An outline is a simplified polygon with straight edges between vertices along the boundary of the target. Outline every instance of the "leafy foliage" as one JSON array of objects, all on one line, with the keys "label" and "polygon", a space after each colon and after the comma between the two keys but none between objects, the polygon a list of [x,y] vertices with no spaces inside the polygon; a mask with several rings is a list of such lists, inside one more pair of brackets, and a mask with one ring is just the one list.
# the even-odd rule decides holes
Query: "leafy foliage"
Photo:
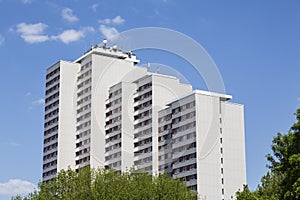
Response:
[{"label": "leafy foliage", "polygon": [[78,173],[70,169],[61,171],[53,180],[48,183],[41,182],[39,185],[39,190],[23,198],[19,196],[13,197],[12,200],[72,200],[76,199],[95,200],[118,200],[133,200],[137,199],[142,200],[154,199],[165,200],[180,199],[192,200],[197,199],[197,194],[194,192],[187,189],[185,184],[184,184],[178,180],[171,179],[168,175],[161,175],[153,177],[147,173],[131,170],[129,172],[121,173],[111,170],[99,169],[95,170],[88,167],[80,170]]},{"label": "leafy foliage", "polygon": [[250,192],[247,186],[245,186],[243,192],[239,191],[237,193],[237,199],[240,200],[254,199],[275,200],[300,200],[300,110],[299,108],[295,114],[296,116],[297,122],[293,124],[291,128],[287,134],[283,135],[279,132],[273,139],[271,148],[273,152],[273,155],[268,154],[267,159],[270,163],[268,167],[270,171],[261,179],[261,185],[258,186],[257,190]]}]

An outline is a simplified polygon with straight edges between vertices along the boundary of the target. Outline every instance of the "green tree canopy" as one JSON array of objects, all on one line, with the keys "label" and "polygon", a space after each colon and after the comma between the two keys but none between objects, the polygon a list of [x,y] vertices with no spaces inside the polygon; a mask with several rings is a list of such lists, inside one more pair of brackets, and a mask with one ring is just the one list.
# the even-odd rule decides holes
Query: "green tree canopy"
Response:
[{"label": "green tree canopy", "polygon": [[268,154],[267,159],[270,164],[268,165],[269,171],[261,180],[261,183],[255,191],[251,192],[246,186],[243,191],[237,191],[237,199],[240,200],[256,199],[273,200],[300,200],[300,110],[299,108],[295,114],[296,116],[297,122],[293,124],[287,134],[278,133],[276,137],[273,138],[271,149],[272,149],[273,154]]},{"label": "green tree canopy", "polygon": [[167,175],[152,176],[145,172],[131,170],[128,172],[120,173],[113,170],[99,169],[95,170],[87,167],[76,172],[70,169],[61,171],[54,179],[47,183],[41,182],[39,185],[39,189],[25,197],[16,196],[11,199],[14,200],[72,200],[76,199],[93,200],[136,200],[134,199],[142,200],[155,199],[164,200],[180,200],[184,199],[188,200],[197,199],[197,194],[193,191],[187,189],[185,184],[178,180],[172,179]]}]

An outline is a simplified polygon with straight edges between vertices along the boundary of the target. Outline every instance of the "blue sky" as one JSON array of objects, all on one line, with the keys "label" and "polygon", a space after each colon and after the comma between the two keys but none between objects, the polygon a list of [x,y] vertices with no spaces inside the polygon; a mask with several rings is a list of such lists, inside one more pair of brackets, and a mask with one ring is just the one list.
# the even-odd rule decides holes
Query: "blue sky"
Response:
[{"label": "blue sky", "polygon": [[[277,0],[225,1],[179,1],[171,0],[127,1],[95,1],[71,0],[49,1],[27,0],[0,0],[0,55],[1,59],[0,88],[1,93],[0,104],[1,115],[0,138],[0,199],[8,199],[11,194],[26,192],[41,180],[43,128],[43,112],[45,76],[45,69],[59,60],[74,60],[94,44],[101,43],[102,39],[129,29],[143,27],[163,27],[178,31],[194,39],[206,49],[218,67],[223,79],[227,93],[233,95],[233,101],[245,105],[247,173],[248,184],[254,189],[265,172],[266,159],[265,155],[270,152],[271,139],[278,132],[286,132],[294,121],[293,113],[300,105],[300,4],[299,0],[281,1]],[[165,52],[150,50],[141,50],[135,53],[144,64],[148,62],[174,66],[183,73],[191,66],[185,61]],[[186,73],[186,77],[197,89],[206,89],[202,80]],[[21,190],[18,186],[24,186]]]}]

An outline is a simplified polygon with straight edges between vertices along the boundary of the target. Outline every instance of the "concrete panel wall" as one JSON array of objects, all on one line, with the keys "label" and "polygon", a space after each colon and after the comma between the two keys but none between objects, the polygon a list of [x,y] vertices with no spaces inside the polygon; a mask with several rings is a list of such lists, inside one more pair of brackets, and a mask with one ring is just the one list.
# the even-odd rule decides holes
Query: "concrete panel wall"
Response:
[{"label": "concrete panel wall", "polygon": [[196,122],[197,140],[197,174],[198,172],[197,181],[197,190],[202,200],[203,199],[222,199],[221,169],[220,139],[219,134],[220,129],[219,118],[219,98],[205,95],[196,95],[196,114],[197,118]]},{"label": "concrete panel wall", "polygon": [[243,184],[246,184],[246,172],[245,149],[244,126],[244,110],[243,105],[235,104],[226,102],[222,102],[222,107],[223,141],[224,170],[225,197],[225,199],[230,199],[232,195],[234,197],[236,192],[243,187]]},{"label": "concrete panel wall", "polygon": [[77,79],[77,73],[80,69],[80,65],[76,63],[72,63],[63,61],[60,61],[60,80],[59,103],[59,119],[58,142],[58,152],[57,167],[58,173],[62,169],[68,168],[70,166],[73,170],[75,166],[75,139],[76,141],[75,134],[76,130],[75,126],[76,120],[76,91],[77,87],[76,83]]}]

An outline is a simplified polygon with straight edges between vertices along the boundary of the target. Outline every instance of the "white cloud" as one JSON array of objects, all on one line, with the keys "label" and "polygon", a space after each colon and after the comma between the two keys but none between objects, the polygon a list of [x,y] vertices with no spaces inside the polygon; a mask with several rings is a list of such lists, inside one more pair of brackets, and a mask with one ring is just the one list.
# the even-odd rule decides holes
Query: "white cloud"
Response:
[{"label": "white cloud", "polygon": [[110,24],[111,23],[111,19],[107,18],[106,19],[102,19],[98,20],[99,23],[104,24]]},{"label": "white cloud", "polygon": [[22,0],[20,1],[24,4],[28,4],[32,3],[32,0]]},{"label": "white cloud", "polygon": [[97,11],[98,5],[99,4],[93,4],[91,7],[92,11],[95,12]]},{"label": "white cloud", "polygon": [[42,98],[39,99],[32,102],[33,105],[40,105],[45,103],[45,100]]},{"label": "white cloud", "polygon": [[31,24],[21,23],[17,25],[17,32],[18,32],[25,35],[38,35],[43,33],[43,32],[47,27],[47,25],[42,23]]},{"label": "white cloud", "polygon": [[112,41],[117,39],[119,37],[119,33],[117,29],[113,27],[109,27],[104,25],[101,25],[99,29],[99,30],[105,38]]},{"label": "white cloud", "polygon": [[10,195],[23,194],[27,194],[31,192],[33,192],[36,187],[34,184],[28,181],[17,179],[10,179],[9,181],[4,183],[0,183],[0,194],[3,195]]},{"label": "white cloud", "polygon": [[34,43],[43,42],[51,40],[58,40],[66,44],[72,42],[79,40],[85,37],[86,33],[91,32],[95,32],[95,30],[93,27],[89,26],[81,28],[80,30],[70,29],[62,31],[60,34],[49,36],[43,33],[48,26],[45,24],[41,23],[31,24],[21,23],[17,25],[17,27],[16,31],[21,34],[21,38],[23,38],[25,42],[30,43]]},{"label": "white cloud", "polygon": [[19,32],[24,40],[25,42],[32,43],[36,43],[43,42],[49,40],[49,37],[46,35],[44,35],[44,31],[48,26],[45,24],[41,23],[31,24],[21,23],[17,25],[17,32]]},{"label": "white cloud", "polygon": [[[22,146],[18,143],[16,142],[1,142],[0,145],[3,145],[13,147],[17,147]],[[1,186],[1,182],[0,184]]]},{"label": "white cloud", "polygon": [[107,24],[105,25],[112,24],[119,25],[124,23],[126,21],[120,16],[116,16],[116,17],[112,19],[107,18],[105,19],[101,19],[97,21],[101,24]]},{"label": "white cloud", "polygon": [[113,20],[112,18],[112,23],[114,24],[118,24],[116,25],[121,24],[122,24],[126,21],[120,16],[116,16]]},{"label": "white cloud", "polygon": [[52,40],[59,40],[66,44],[77,41],[85,37],[85,35],[89,32],[95,32],[95,29],[93,27],[89,26],[87,27],[85,27],[80,30],[77,30],[71,29],[63,31],[61,34],[54,36],[51,37]]},{"label": "white cloud", "polygon": [[102,25],[100,25],[99,30],[105,38],[112,41],[117,39],[119,37],[119,33],[117,29],[111,25],[117,25],[124,24],[125,20],[120,16],[119,15],[111,19],[110,18],[102,19],[101,19],[97,21]]},{"label": "white cloud", "polygon": [[9,142],[8,144],[13,147],[17,147],[21,145],[20,144],[15,142]]},{"label": "white cloud", "polygon": [[26,96],[30,96],[31,94],[31,92],[28,92],[24,95]]},{"label": "white cloud", "polygon": [[49,40],[49,37],[46,35],[21,35],[21,36],[26,42],[31,43],[37,43],[44,42]]},{"label": "white cloud", "polygon": [[78,17],[73,14],[73,10],[69,8],[64,8],[62,11],[61,16],[62,14],[63,19],[67,20],[69,22],[75,22],[79,20]]},{"label": "white cloud", "polygon": [[93,27],[89,26],[87,27],[85,27],[82,29],[85,33],[90,32],[95,32],[95,29]]},{"label": "white cloud", "polygon": [[83,30],[79,30],[69,29],[64,31],[60,34],[56,36],[52,36],[52,39],[57,40],[59,40],[66,44],[72,42],[79,40],[85,36],[85,34]]},{"label": "white cloud", "polygon": [[5,39],[0,33],[0,46],[4,43]]}]

